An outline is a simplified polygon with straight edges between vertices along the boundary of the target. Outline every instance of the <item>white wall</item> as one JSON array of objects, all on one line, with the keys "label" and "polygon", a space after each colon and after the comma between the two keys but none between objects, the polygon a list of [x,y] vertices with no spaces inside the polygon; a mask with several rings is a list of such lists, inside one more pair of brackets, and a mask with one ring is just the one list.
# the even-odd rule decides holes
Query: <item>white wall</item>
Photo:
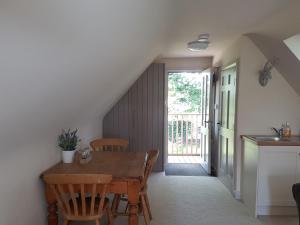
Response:
[{"label": "white wall", "polygon": [[286,45],[281,39],[276,39],[261,35],[257,34],[247,34],[246,36],[250,38],[254,43],[269,60],[273,60],[274,58],[278,58],[278,62],[274,66],[278,71],[278,72],[282,74],[285,79],[296,92],[300,95],[300,77],[295,74],[299,74],[300,68],[300,62],[297,58]]},{"label": "white wall", "polygon": [[240,62],[239,98],[238,103],[238,129],[240,134],[249,134],[253,133],[262,134],[274,134],[270,127],[280,127],[283,122],[290,121],[293,133],[294,134],[299,134],[300,128],[300,97],[287,82],[281,74],[275,69],[272,70],[272,78],[266,87],[261,87],[258,83],[258,72],[264,65],[267,60],[265,56],[261,52],[248,38],[243,38],[243,42],[241,51]]},{"label": "white wall", "polygon": [[280,127],[283,122],[290,121],[293,133],[294,134],[300,134],[300,97],[277,70],[272,70],[273,78],[266,87],[261,87],[258,82],[258,72],[264,65],[267,60],[266,58],[250,39],[246,37],[241,37],[236,43],[223,53],[221,58],[217,59],[214,63],[216,65],[226,65],[236,59],[239,59],[240,64],[238,78],[238,92],[237,115],[237,136],[236,143],[237,147],[236,164],[236,180],[237,184],[236,191],[240,192],[241,158],[241,154],[242,152],[240,135],[249,134],[257,134],[266,135],[275,133],[269,128],[274,127]]},{"label": "white wall", "polygon": [[46,207],[43,189],[43,184],[39,178],[41,172],[52,165],[60,159],[59,151],[55,147],[55,138],[47,140],[45,139],[36,140],[29,144],[16,147],[16,146],[4,149],[1,145],[0,174],[1,179],[0,190],[0,223],[5,225],[22,224],[31,224],[35,225],[42,224],[46,224]]},{"label": "white wall", "polygon": [[165,65],[165,70],[168,71],[184,70],[193,71],[201,71],[205,69],[209,68],[213,65],[212,64],[213,57],[189,57],[183,58],[180,57],[176,58],[162,58],[155,60],[155,62],[164,63]]},{"label": "white wall", "polygon": [[0,225],[32,224],[46,224],[46,208],[42,185],[39,175],[50,166],[59,161],[61,152],[57,148],[57,136],[62,128],[79,128],[81,138],[87,144],[92,137],[101,136],[101,125],[102,117],[110,107],[128,88],[137,77],[162,51],[170,26],[172,15],[172,7],[169,0],[158,1],[142,0],[109,1],[53,0],[38,1],[34,0],[23,1],[19,0],[3,0],[0,4],[0,147]]}]

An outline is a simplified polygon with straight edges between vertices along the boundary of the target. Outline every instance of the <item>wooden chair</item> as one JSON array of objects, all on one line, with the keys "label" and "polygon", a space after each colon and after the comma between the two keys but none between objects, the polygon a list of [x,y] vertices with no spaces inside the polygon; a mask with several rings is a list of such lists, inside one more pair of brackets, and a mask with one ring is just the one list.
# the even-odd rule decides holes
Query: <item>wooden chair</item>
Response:
[{"label": "wooden chair", "polygon": [[97,139],[90,142],[90,147],[91,145],[92,150],[97,151],[126,151],[128,147],[129,143],[128,140],[124,139],[110,138],[100,138],[102,139]]},{"label": "wooden chair", "polygon": [[45,175],[45,181],[50,187],[54,194],[56,198],[59,209],[61,210],[64,218],[64,225],[70,224],[70,221],[95,221],[96,225],[100,225],[100,220],[103,215],[106,214],[108,218],[108,224],[113,225],[113,217],[109,205],[109,200],[105,198],[107,186],[111,181],[112,177],[111,175],[87,174],[58,174],[54,175]]},{"label": "wooden chair", "polygon": [[[146,225],[150,225],[150,220],[152,220],[152,215],[148,196],[147,191],[147,185],[148,179],[152,171],[154,165],[157,160],[159,154],[159,150],[151,150],[147,152],[146,166],[145,167],[144,176],[141,183],[141,190],[139,194],[140,195],[139,202],[140,209],[138,210],[143,213],[144,218]],[[114,216],[121,215],[128,215],[128,202],[125,211],[125,213],[119,213],[118,210],[119,204],[121,200],[124,201],[128,201],[126,197],[122,197],[116,195],[113,200],[112,207],[112,211],[114,215]]]}]

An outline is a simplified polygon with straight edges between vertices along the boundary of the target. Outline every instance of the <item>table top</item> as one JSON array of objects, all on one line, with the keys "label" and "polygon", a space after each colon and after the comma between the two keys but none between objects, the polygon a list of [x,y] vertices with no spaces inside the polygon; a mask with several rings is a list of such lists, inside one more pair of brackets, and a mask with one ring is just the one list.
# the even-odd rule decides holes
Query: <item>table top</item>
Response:
[{"label": "table top", "polygon": [[42,173],[42,177],[48,174],[111,174],[113,177],[113,179],[139,179],[144,176],[144,172],[146,157],[146,152],[92,152],[92,159],[88,163],[84,164],[80,164],[78,160],[75,160],[75,162],[68,164],[60,162]]}]

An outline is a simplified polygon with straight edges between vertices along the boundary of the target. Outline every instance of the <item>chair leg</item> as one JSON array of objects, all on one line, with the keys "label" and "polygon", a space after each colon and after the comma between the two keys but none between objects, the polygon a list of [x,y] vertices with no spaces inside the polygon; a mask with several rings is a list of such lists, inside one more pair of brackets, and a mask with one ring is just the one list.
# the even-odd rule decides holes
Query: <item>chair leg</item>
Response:
[{"label": "chair leg", "polygon": [[142,200],[140,199],[142,199],[140,195],[139,199],[138,208],[138,213],[140,214],[144,213],[143,212]]},{"label": "chair leg", "polygon": [[153,216],[152,218],[152,214],[149,201],[147,193],[146,192],[144,196],[145,198],[146,206],[147,206],[149,214],[150,220],[152,220]]},{"label": "chair leg", "polygon": [[69,225],[70,224],[68,220],[64,219],[63,225]]},{"label": "chair leg", "polygon": [[116,194],[115,193],[112,203],[111,210],[115,218],[117,215],[117,214],[120,202],[121,196],[122,195]]},{"label": "chair leg", "polygon": [[108,207],[107,206],[106,211],[108,223],[108,225],[114,225],[114,217],[110,208]]},{"label": "chair leg", "polygon": [[119,195],[118,195],[116,207],[116,211],[117,213],[120,205],[121,199],[121,197],[123,196]]},{"label": "chair leg", "polygon": [[129,205],[127,201],[124,213],[126,214],[128,211]]},{"label": "chair leg", "polygon": [[146,202],[144,197],[143,194],[141,197],[141,201],[143,212],[145,223],[147,225],[151,224],[150,223],[150,219],[148,209],[146,205]]},{"label": "chair leg", "polygon": [[98,219],[94,222],[96,222],[96,225],[100,225],[100,221]]}]

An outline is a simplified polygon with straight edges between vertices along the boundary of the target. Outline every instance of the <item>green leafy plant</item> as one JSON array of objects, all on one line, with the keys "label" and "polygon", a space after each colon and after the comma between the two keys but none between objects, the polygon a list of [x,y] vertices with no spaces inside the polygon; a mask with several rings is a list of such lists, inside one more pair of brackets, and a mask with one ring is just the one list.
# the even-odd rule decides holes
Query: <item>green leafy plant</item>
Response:
[{"label": "green leafy plant", "polygon": [[77,129],[73,131],[72,132],[69,128],[68,131],[66,131],[63,129],[61,134],[58,137],[58,146],[64,151],[72,151],[76,149],[77,145],[80,140],[77,134],[78,130],[79,129]]},{"label": "green leafy plant", "polygon": [[182,72],[172,72],[168,74],[168,113],[199,113],[201,110],[203,89],[202,91],[202,79],[201,74],[193,72],[192,73]]}]

